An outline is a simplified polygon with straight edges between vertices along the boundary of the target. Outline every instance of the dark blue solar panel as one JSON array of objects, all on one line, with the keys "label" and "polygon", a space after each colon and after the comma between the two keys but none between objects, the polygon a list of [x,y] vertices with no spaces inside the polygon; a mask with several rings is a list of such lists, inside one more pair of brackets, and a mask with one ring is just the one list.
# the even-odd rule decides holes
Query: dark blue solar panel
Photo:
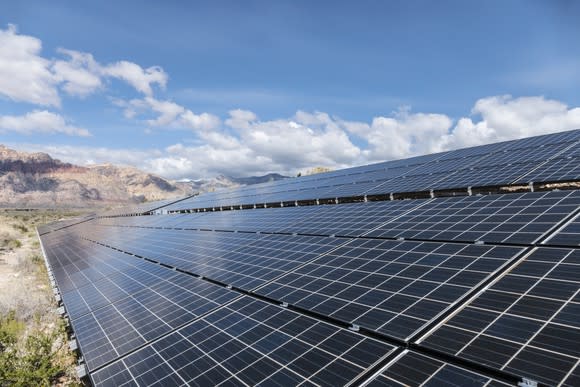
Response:
[{"label": "dark blue solar panel", "polygon": [[571,249],[561,249],[539,248],[436,330],[423,340],[424,345],[438,350],[527,377],[549,385],[569,385],[566,380],[576,380],[580,376],[578,367],[580,352],[577,345],[580,340],[580,268],[580,251]]},{"label": "dark blue solar panel", "polygon": [[357,239],[296,269],[256,290],[259,294],[350,323],[402,339],[407,339],[483,280],[522,250],[521,248],[397,241],[386,241]]},{"label": "dark blue solar panel", "polygon": [[543,181],[558,181],[578,178],[578,171],[570,161],[566,164],[563,159],[578,158],[578,142],[580,130],[571,131],[507,142],[457,150],[445,153],[417,157],[411,159],[392,161],[366,166],[347,169],[310,176],[295,178],[253,186],[206,194],[168,206],[168,210],[176,210],[282,202],[368,195],[376,195],[422,191],[466,188],[470,186],[479,187]]},{"label": "dark blue solar panel", "polygon": [[557,191],[555,192],[542,192],[479,196],[440,198],[429,201],[422,205],[369,232],[365,236],[418,239],[426,239],[448,241],[483,241],[493,243],[534,243],[580,206],[580,191]]},{"label": "dark blue solar panel", "polygon": [[399,357],[366,385],[374,387],[387,386],[391,387],[400,386],[473,386],[507,386],[511,385],[481,374],[458,367],[434,358],[409,351],[404,351],[402,355]]},{"label": "dark blue solar panel", "polygon": [[123,358],[92,375],[95,386],[119,385],[127,382],[140,385],[149,385],[155,382],[162,384],[216,385],[221,383],[237,385],[296,385],[301,384],[334,386],[345,385],[393,350],[392,346],[264,302],[244,297]]},{"label": "dark blue solar panel", "polygon": [[[551,385],[577,385],[580,380],[580,321],[580,261],[578,249],[580,198],[577,189],[580,130],[377,164],[201,195],[155,210],[168,203],[149,203],[139,206],[48,225],[39,229],[51,280],[55,279],[93,384],[99,385],[360,385],[498,385],[523,378]],[[538,192],[506,193],[504,185],[532,183]],[[469,186],[488,195],[427,198],[430,190],[441,190],[434,195],[467,195]],[[119,214],[137,215],[152,210],[156,215],[115,217]],[[207,209],[201,212],[176,214],[171,211]]]}]

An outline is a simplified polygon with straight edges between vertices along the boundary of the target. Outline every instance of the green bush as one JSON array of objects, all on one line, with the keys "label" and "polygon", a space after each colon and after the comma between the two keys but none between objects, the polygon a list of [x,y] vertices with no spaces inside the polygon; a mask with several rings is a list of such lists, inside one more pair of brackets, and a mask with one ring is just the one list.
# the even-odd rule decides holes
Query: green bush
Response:
[{"label": "green bush", "polygon": [[12,227],[17,230],[18,230],[22,233],[24,233],[28,232],[28,228],[24,225],[20,224],[13,224]]},{"label": "green bush", "polygon": [[58,363],[58,352],[61,348],[55,348],[58,336],[63,333],[59,330],[48,333],[35,329],[23,338],[21,336],[23,324],[14,318],[14,313],[10,313],[5,317],[0,319],[0,386],[50,386],[63,371]]}]

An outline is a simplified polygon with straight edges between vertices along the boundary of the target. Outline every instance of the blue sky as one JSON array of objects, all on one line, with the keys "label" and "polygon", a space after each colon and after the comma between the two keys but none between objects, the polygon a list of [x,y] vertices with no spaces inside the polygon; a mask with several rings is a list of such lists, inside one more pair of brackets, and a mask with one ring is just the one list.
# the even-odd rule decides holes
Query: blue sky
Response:
[{"label": "blue sky", "polygon": [[83,164],[109,162],[129,164],[172,178],[212,176],[221,173],[239,176],[271,172],[294,173],[319,165],[335,168],[580,127],[580,3],[572,1],[391,1],[338,2],[334,1],[221,1],[203,2],[170,1],[112,2],[21,1],[0,3],[0,142],[22,150],[46,151],[64,160]]}]

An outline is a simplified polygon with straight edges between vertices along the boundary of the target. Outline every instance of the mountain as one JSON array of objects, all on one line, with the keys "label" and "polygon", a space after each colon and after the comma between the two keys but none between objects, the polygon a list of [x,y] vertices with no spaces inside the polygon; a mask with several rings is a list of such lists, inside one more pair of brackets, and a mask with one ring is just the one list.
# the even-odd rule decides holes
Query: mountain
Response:
[{"label": "mountain", "polygon": [[33,153],[19,152],[0,145],[0,206],[11,207],[97,207],[121,204],[139,203],[147,201],[175,198],[191,195],[194,191],[190,185],[177,183],[132,167],[118,166],[109,164],[88,166],[84,167],[62,162],[44,153]]},{"label": "mountain", "polygon": [[217,190],[237,187],[246,185],[250,185],[280,180],[288,178],[289,177],[275,173],[270,173],[262,176],[243,177],[239,178],[221,175],[208,179],[196,179],[198,180],[185,179],[178,182],[180,182],[189,184],[195,192],[212,192]]}]

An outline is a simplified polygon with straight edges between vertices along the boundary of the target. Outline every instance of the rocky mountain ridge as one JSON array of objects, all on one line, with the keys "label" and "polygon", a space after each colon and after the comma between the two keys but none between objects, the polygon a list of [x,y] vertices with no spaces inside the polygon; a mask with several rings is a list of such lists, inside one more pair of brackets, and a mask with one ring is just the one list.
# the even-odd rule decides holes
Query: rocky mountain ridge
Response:
[{"label": "rocky mountain ridge", "polygon": [[280,180],[288,177],[274,173],[261,176],[254,176],[238,178],[221,175],[214,178],[193,180],[172,181],[130,166],[119,166],[111,164],[80,166],[60,161],[45,153],[32,153],[16,151],[0,144],[0,207],[37,207],[41,208],[52,207],[108,207],[141,203],[150,201],[184,197],[196,193],[210,192],[223,189]]},{"label": "rocky mountain ridge", "polygon": [[116,166],[111,164],[88,166],[79,166],[58,160],[45,153],[34,153],[20,152],[0,145],[0,206],[9,207],[100,207],[123,204],[131,204],[180,197],[192,194],[193,190],[189,185],[179,184],[155,175],[141,171],[134,167]]}]

